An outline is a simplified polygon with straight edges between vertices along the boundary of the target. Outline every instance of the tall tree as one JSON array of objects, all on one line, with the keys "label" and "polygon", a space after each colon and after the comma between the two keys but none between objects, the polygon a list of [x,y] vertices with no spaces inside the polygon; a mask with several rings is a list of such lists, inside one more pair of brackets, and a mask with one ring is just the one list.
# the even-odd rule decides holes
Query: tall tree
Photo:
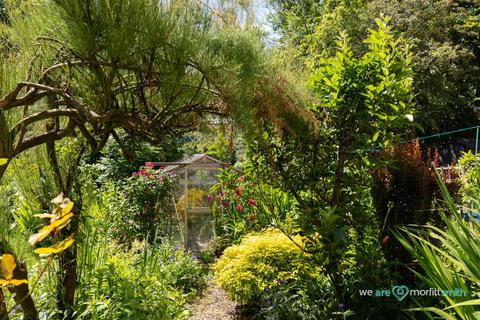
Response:
[{"label": "tall tree", "polygon": [[[477,26],[475,27],[475,17],[478,13],[478,4],[474,1],[438,0],[409,0],[405,1],[391,0],[373,0],[303,1],[296,5],[286,1],[271,0],[277,11],[274,15],[275,26],[282,36],[281,40],[286,50],[297,57],[297,65],[311,66],[320,57],[332,55],[335,48],[335,40],[340,31],[345,31],[352,40],[352,45],[360,55],[365,52],[366,47],[362,39],[368,28],[372,28],[374,19],[383,14],[391,16],[395,32],[404,37],[413,45],[415,100],[418,109],[416,120],[429,133],[474,125],[478,118],[474,103],[480,81],[478,74],[480,63],[475,46]],[[307,28],[296,22],[306,21]],[[304,10],[300,8],[318,8],[315,10]]]},{"label": "tall tree", "polygon": [[[312,253],[329,278],[338,302],[346,300],[348,289],[345,285],[346,276],[341,272],[341,263],[351,244],[362,253],[362,246],[377,224],[368,206],[369,188],[368,169],[379,164],[371,154],[376,148],[387,147],[396,141],[399,135],[408,125],[410,115],[413,111],[412,100],[412,61],[408,45],[403,41],[395,38],[386,20],[377,20],[377,29],[371,31],[365,42],[368,48],[366,53],[357,58],[345,37],[337,42],[337,54],[333,57],[320,60],[310,79],[310,87],[315,100],[308,106],[315,118],[313,128],[299,126],[296,130],[273,130],[267,121],[252,144],[252,158],[258,169],[263,168],[271,181],[297,199],[300,213],[297,218],[302,231],[308,240],[305,250]],[[366,269],[369,262],[359,260],[355,263]],[[293,129],[299,124],[292,123]]]},{"label": "tall tree", "polygon": [[[295,99],[282,79],[269,64],[256,32],[242,18],[243,28],[239,26],[230,6],[214,8],[201,1],[188,0],[160,2],[153,0],[80,0],[8,1],[9,24],[0,25],[0,37],[9,45],[1,49],[5,57],[0,62],[0,137],[0,158],[8,158],[8,163],[0,167],[0,178],[15,157],[32,148],[44,145],[57,182],[58,189],[76,201],[75,212],[76,219],[68,231],[75,233],[78,228],[81,209],[81,198],[74,188],[76,165],[86,149],[80,144],[76,160],[71,162],[68,170],[60,170],[56,141],[71,137],[77,137],[88,145],[91,153],[99,152],[111,136],[123,147],[123,142],[115,130],[122,129],[130,135],[152,142],[161,141],[166,135],[178,135],[195,129],[207,114],[230,116],[245,123],[272,114],[280,119],[295,113]],[[61,254],[58,305],[66,318],[72,318],[71,309],[74,302],[76,279],[76,250],[74,245]],[[284,99],[272,109],[273,95]]]}]

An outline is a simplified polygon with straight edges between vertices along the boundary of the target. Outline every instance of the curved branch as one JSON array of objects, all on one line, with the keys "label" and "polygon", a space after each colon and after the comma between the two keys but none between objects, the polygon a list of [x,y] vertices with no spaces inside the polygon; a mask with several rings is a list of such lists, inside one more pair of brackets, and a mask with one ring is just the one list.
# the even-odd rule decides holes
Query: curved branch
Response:
[{"label": "curved branch", "polygon": [[65,128],[66,129],[58,130],[53,130],[28,139],[24,141],[20,142],[16,145],[12,155],[12,158],[18,155],[22,152],[26,150],[48,142],[49,141],[53,141],[60,140],[67,136],[72,134],[76,126],[75,122],[71,118]]},{"label": "curved branch", "polygon": [[12,134],[32,123],[43,120],[51,118],[55,118],[61,116],[78,117],[80,114],[78,110],[74,109],[51,109],[45,111],[39,112],[30,116],[26,117],[20,121],[12,128],[11,132]]}]

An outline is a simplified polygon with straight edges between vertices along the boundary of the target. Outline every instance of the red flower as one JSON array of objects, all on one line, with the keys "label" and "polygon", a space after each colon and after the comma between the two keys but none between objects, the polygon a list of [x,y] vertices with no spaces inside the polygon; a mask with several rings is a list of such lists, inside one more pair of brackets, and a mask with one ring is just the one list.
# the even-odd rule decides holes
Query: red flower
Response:
[{"label": "red flower", "polygon": [[222,203],[223,207],[225,207],[229,206],[229,202],[227,201],[223,201]]},{"label": "red flower", "polygon": [[247,200],[247,204],[250,206],[255,206],[256,204],[256,200],[251,198]]},{"label": "red flower", "polygon": [[208,194],[206,198],[207,202],[211,203],[213,199],[213,198],[209,193],[209,196]]},{"label": "red flower", "polygon": [[216,197],[218,201],[221,201],[222,199],[222,195],[217,195],[217,197]]},{"label": "red flower", "polygon": [[390,237],[387,235],[382,239],[382,244],[385,245],[386,245],[386,244],[389,240]]},{"label": "red flower", "polygon": [[243,211],[243,209],[241,205],[239,204],[235,206],[235,210],[239,212]]},{"label": "red flower", "polygon": [[238,181],[244,181],[245,177],[246,176],[240,176],[238,179]]},{"label": "red flower", "polygon": [[153,162],[147,162],[145,166],[148,168],[154,168],[155,166]]},{"label": "red flower", "polygon": [[147,185],[148,190],[149,189],[152,189],[154,187],[151,185]]}]

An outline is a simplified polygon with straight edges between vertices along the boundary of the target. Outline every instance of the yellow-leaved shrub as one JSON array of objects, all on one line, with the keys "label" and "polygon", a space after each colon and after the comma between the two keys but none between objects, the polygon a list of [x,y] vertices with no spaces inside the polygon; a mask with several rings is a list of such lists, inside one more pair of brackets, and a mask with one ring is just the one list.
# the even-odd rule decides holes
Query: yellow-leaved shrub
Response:
[{"label": "yellow-leaved shrub", "polygon": [[[299,279],[304,279],[318,275],[319,270],[313,264],[310,255],[303,252],[286,236],[280,230],[269,229],[260,233],[253,233],[244,237],[240,244],[228,247],[213,267],[217,284],[225,290],[229,298],[243,304],[251,304],[257,302],[266,289],[270,289],[287,282],[293,282]],[[303,243],[302,237],[294,235],[293,239],[299,244]]]}]

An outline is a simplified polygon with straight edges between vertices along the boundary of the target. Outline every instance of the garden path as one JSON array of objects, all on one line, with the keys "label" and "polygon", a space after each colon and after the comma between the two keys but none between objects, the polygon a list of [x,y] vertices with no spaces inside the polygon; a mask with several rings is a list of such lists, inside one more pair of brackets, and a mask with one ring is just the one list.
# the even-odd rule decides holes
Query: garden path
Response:
[{"label": "garden path", "polygon": [[232,320],[236,318],[236,311],[237,303],[229,300],[224,290],[215,286],[212,279],[210,280],[204,293],[189,306],[192,312],[191,320]]}]

